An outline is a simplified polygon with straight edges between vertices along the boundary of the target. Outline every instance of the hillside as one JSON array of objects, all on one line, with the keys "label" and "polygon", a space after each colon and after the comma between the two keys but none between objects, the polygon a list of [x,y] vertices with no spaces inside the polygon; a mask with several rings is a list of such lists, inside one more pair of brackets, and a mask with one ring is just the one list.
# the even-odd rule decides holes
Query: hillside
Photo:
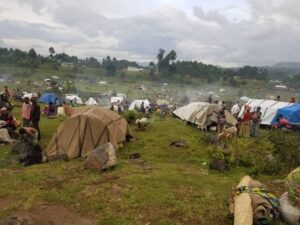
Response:
[{"label": "hillside", "polygon": [[280,62],[275,64],[271,67],[274,68],[278,68],[276,69],[280,68],[293,69],[299,69],[300,71],[300,63],[298,62]]},{"label": "hillside", "polygon": [[[198,225],[232,224],[227,202],[230,197],[231,190],[245,174],[249,174],[253,169],[248,163],[246,167],[232,167],[229,172],[222,173],[209,170],[212,146],[205,144],[204,139],[206,134],[201,132],[193,126],[187,125],[175,118],[168,118],[160,120],[154,116],[151,120],[152,124],[143,131],[137,130],[135,126],[130,126],[133,133],[133,140],[118,152],[118,164],[116,168],[102,174],[98,173],[92,173],[83,169],[83,159],[77,159],[69,161],[55,161],[23,168],[15,162],[15,156],[10,153],[11,146],[7,145],[1,147],[0,156],[0,220],[12,214],[25,215],[29,218],[41,219],[41,215],[49,219],[61,218],[64,224],[69,224],[76,218],[78,224],[91,224],[87,222],[106,225],[122,224],[127,225],[142,225],[149,224],[168,225],[175,224]],[[265,155],[273,145],[265,140],[270,131],[262,131],[262,136],[258,139],[239,139],[236,143],[241,153]],[[42,146],[46,146],[58,125],[62,122],[64,118],[47,119],[43,117],[41,122],[42,136]],[[268,176],[259,174],[257,178],[265,183],[279,195],[282,191],[281,186],[272,184],[272,180],[285,177],[285,175]],[[169,144],[175,140],[185,140],[188,146],[181,148],[177,148]],[[141,153],[141,159],[137,160],[128,159],[132,153]],[[19,108],[16,104],[16,114],[19,118]],[[255,151],[252,146],[256,146]],[[261,164],[258,160],[256,164]]]}]

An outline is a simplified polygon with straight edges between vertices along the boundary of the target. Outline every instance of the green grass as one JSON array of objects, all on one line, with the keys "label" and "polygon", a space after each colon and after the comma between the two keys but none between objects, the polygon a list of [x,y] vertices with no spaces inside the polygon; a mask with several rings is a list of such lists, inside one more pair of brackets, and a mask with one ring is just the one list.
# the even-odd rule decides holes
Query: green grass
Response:
[{"label": "green grass", "polygon": [[[5,217],[23,208],[27,208],[40,202],[44,202],[64,205],[81,215],[95,219],[98,224],[173,224],[203,224],[207,225],[224,224],[232,224],[229,214],[227,203],[230,196],[231,187],[235,186],[244,175],[248,174],[251,168],[234,168],[225,173],[213,172],[208,169],[208,163],[210,159],[210,154],[207,146],[202,142],[203,134],[193,126],[186,126],[182,121],[172,118],[161,121],[157,120],[143,131],[138,131],[133,126],[132,130],[134,138],[132,142],[128,144],[118,152],[118,164],[116,168],[102,174],[92,173],[83,169],[83,159],[77,159],[70,161],[56,161],[24,168],[17,164],[10,153],[10,146],[0,146],[0,197],[13,197],[18,199],[10,209],[0,210],[0,219]],[[62,119],[49,119],[43,118],[41,122],[42,138],[42,146],[46,146]],[[170,142],[175,140],[185,140],[189,145],[185,148],[170,147]],[[129,159],[129,155],[136,152],[141,153],[142,161],[134,162]],[[279,176],[258,176],[261,181],[268,183]],[[252,140],[250,139],[244,142],[251,145]],[[14,110],[19,114],[19,107]]]}]

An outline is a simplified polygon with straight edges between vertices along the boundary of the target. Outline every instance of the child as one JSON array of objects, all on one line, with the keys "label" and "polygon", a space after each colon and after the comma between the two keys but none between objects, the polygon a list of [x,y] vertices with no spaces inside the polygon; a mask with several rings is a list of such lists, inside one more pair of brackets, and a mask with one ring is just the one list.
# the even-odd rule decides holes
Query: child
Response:
[{"label": "child", "polygon": [[33,143],[37,144],[38,142],[38,132],[35,128],[31,127],[23,127],[19,129],[19,133],[22,138],[26,138],[33,142]]}]

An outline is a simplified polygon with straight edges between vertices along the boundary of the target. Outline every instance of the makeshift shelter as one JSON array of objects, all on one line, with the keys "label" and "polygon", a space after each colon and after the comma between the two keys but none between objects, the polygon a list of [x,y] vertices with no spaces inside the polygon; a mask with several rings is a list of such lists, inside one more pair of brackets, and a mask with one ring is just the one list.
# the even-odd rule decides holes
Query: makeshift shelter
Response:
[{"label": "makeshift shelter", "polygon": [[85,103],[85,105],[91,106],[95,105],[93,106],[100,105],[98,103],[94,98],[90,97]]},{"label": "makeshift shelter", "polygon": [[26,98],[26,97],[30,99],[38,97],[38,94],[36,93],[25,93],[22,98],[22,99]]},{"label": "makeshift shelter", "polygon": [[65,97],[66,100],[72,101],[77,103],[78,104],[83,104],[83,103],[82,99],[78,96],[74,94],[66,94]]},{"label": "makeshift shelter", "polygon": [[275,124],[277,116],[281,114],[282,116],[288,120],[290,124],[295,125],[300,125],[300,104],[293,104],[293,105],[279,109],[278,109],[277,113],[273,119],[272,124]]},{"label": "makeshift shelter", "polygon": [[119,103],[117,102],[122,103],[124,99],[123,97],[111,97],[111,99],[110,103],[112,104]]},{"label": "makeshift shelter", "polygon": [[91,151],[97,147],[110,142],[118,149],[118,144],[124,142],[129,132],[129,127],[125,119],[118,114],[107,109],[91,106],[83,106],[85,107],[80,107],[75,110],[71,117],[64,121],[58,128],[47,147],[46,152],[47,155],[50,159],[65,156],[70,159],[78,157],[86,157]]},{"label": "makeshift shelter", "polygon": [[251,110],[250,111],[252,112],[256,110],[258,108],[256,107],[261,107],[261,114],[262,112],[261,123],[263,125],[271,125],[272,121],[277,113],[278,110],[285,107],[292,105],[293,105],[293,103],[278,101],[273,100],[255,99],[251,99],[242,107],[240,113],[239,112],[239,117],[242,117],[245,110],[245,106],[250,106]]},{"label": "makeshift shelter", "polygon": [[50,102],[54,104],[57,98],[55,94],[53,93],[46,93],[44,94],[40,97],[39,102],[46,104],[49,104]]},{"label": "makeshift shelter", "polygon": [[[205,129],[214,122],[217,122],[217,113],[220,109],[220,106],[216,104],[212,104],[204,102],[193,102],[185,106],[179,108],[173,111],[173,114],[177,116],[181,119],[188,122],[195,124],[201,129]],[[235,118],[227,111],[225,111],[226,118],[226,122],[231,125],[235,126],[237,122]]]},{"label": "makeshift shelter", "polygon": [[150,107],[150,103],[148,99],[144,99],[146,100],[135,100],[130,104],[129,109],[130,110],[134,110],[135,108],[136,107],[140,109],[140,108],[142,104],[143,101],[144,103],[144,107],[148,107],[146,106]]},{"label": "makeshift shelter", "polygon": [[251,100],[251,98],[244,96],[239,99],[242,101],[247,102]]},{"label": "makeshift shelter", "polygon": [[167,100],[163,99],[160,99],[156,101],[157,105],[160,106],[165,105],[169,105],[169,102]]}]

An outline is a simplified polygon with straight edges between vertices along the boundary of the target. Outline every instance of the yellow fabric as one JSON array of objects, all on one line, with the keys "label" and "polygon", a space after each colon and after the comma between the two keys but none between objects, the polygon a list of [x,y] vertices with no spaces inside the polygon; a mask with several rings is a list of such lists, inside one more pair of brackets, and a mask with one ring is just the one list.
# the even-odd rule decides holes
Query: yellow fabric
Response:
[{"label": "yellow fabric", "polygon": [[250,137],[250,121],[246,121],[241,123],[240,134],[241,137]]}]

